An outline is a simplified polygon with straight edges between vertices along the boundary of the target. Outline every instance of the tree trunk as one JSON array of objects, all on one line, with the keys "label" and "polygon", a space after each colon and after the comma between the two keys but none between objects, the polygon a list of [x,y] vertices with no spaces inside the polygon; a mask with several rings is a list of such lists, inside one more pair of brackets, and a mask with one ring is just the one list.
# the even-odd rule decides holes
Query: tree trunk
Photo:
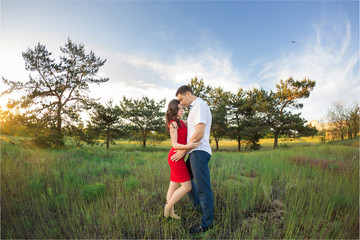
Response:
[{"label": "tree trunk", "polygon": [[59,105],[57,111],[57,117],[56,115],[57,121],[57,133],[60,137],[61,133],[62,122],[61,113],[61,108]]},{"label": "tree trunk", "polygon": [[239,136],[237,140],[238,140],[238,152],[242,151],[241,150],[241,139]]},{"label": "tree trunk", "polygon": [[274,135],[274,147],[272,148],[276,149],[278,146],[278,137],[279,133],[277,132],[275,132]]},{"label": "tree trunk", "polygon": [[143,148],[147,147],[146,146],[146,138],[144,138],[143,141]]},{"label": "tree trunk", "polygon": [[216,146],[216,151],[219,151],[219,139],[215,138]]},{"label": "tree trunk", "polygon": [[146,141],[147,129],[145,126],[145,129],[142,129],[143,141],[143,148],[147,147],[146,146]]},{"label": "tree trunk", "polygon": [[62,131],[62,124],[61,107],[61,102],[58,106],[56,118],[57,123],[56,124],[56,129],[55,144],[58,146],[62,146],[64,145]]},{"label": "tree trunk", "polygon": [[108,128],[107,130],[107,134],[106,145],[107,149],[109,149],[109,144],[110,136],[110,132]]}]

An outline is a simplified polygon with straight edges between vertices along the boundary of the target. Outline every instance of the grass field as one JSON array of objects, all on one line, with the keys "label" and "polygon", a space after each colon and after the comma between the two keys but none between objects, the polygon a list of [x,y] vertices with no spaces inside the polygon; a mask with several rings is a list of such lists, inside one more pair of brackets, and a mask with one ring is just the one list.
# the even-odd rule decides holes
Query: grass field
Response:
[{"label": "grass field", "polygon": [[[126,142],[120,142],[108,150],[100,146],[88,146],[78,149],[70,145],[61,150],[45,150],[21,145],[18,138],[3,135],[1,141],[1,238],[157,238],[194,238],[187,233],[189,227],[200,222],[200,214],[188,207],[190,203],[186,197],[174,207],[183,220],[165,220],[162,215],[169,179],[169,169],[166,158],[169,148],[169,143],[143,148],[139,145]],[[277,150],[271,150],[272,141],[268,140],[260,143],[264,146],[261,151],[237,153],[235,142],[224,141],[220,147],[225,152],[214,152],[209,165],[215,201],[215,227],[207,232],[194,237],[204,239],[277,238],[336,238],[359,239],[359,139],[322,144],[316,139],[309,139],[287,142],[278,142],[283,145]],[[17,144],[8,143],[8,139]]]}]

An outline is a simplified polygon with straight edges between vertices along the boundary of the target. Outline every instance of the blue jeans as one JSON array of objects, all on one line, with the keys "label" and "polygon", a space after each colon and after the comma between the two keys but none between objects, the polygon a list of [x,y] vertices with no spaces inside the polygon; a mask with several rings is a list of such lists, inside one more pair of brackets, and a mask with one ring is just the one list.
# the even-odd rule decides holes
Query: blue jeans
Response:
[{"label": "blue jeans", "polygon": [[192,181],[192,190],[188,194],[190,199],[193,203],[195,207],[200,207],[203,215],[202,218],[201,227],[204,228],[208,227],[212,224],[214,216],[214,200],[212,190],[211,188],[210,175],[208,164],[211,157],[211,155],[205,151],[197,150],[199,151],[194,151],[189,154],[189,158],[191,169],[194,177]]}]

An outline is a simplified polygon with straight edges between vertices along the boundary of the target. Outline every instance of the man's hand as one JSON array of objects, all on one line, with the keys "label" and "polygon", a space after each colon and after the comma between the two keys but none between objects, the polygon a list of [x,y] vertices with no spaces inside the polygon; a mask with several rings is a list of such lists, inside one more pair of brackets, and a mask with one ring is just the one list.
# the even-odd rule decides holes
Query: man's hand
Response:
[{"label": "man's hand", "polygon": [[175,154],[171,156],[171,160],[175,162],[176,162],[183,158],[186,154],[186,150],[175,150],[175,152],[174,150]]}]

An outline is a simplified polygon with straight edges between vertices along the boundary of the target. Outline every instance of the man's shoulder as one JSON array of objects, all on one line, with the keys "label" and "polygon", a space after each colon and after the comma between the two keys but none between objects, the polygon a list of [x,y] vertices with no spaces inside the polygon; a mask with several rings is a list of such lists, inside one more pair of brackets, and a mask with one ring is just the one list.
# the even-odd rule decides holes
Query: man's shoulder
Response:
[{"label": "man's shoulder", "polygon": [[204,106],[208,106],[207,102],[202,99],[203,98],[198,97],[196,103],[195,101],[195,105]]},{"label": "man's shoulder", "polygon": [[209,106],[205,100],[201,99],[200,99],[199,103],[199,107],[203,109],[210,109]]},{"label": "man's shoulder", "polygon": [[204,110],[206,111],[210,111],[210,109],[207,103],[207,102],[202,99],[198,97],[196,97],[198,98],[194,101],[192,106],[191,109],[190,113],[200,112],[204,112]]},{"label": "man's shoulder", "polygon": [[201,112],[201,113],[206,115],[203,116],[209,115],[211,118],[211,112],[210,108],[207,103],[207,102],[202,99],[198,97],[197,99],[198,99],[194,105],[192,109],[194,113],[195,112]]}]

